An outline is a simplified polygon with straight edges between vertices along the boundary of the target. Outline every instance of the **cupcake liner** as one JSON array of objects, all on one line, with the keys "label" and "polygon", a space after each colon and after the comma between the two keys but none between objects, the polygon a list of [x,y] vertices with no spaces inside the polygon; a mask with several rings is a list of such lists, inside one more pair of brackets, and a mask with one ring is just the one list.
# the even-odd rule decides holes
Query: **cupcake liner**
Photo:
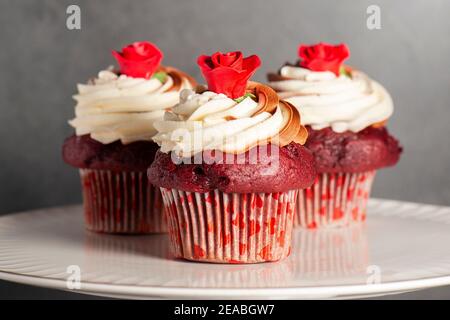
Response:
[{"label": "cupcake liner", "polygon": [[250,193],[246,194],[230,193],[224,193],[216,190],[205,193],[186,192],[174,189],[161,188],[162,195],[168,220],[168,229],[172,254],[176,257],[195,261],[219,263],[255,263],[273,261],[277,261],[286,257],[290,254],[291,238],[295,205],[298,191],[294,190],[281,193]]},{"label": "cupcake liner", "polygon": [[366,207],[374,177],[375,177],[375,170],[361,173],[325,173],[319,174],[314,184],[310,187],[299,192],[296,210],[295,225],[304,228],[314,229],[324,227],[330,227],[343,226],[355,221],[364,221],[366,218]]},{"label": "cupcake liner", "polygon": [[85,218],[85,223],[88,230],[105,233],[137,234],[160,233],[167,231],[160,190],[149,183],[145,171],[139,172],[116,172],[104,170],[80,169],[80,173],[83,192],[83,199]]}]

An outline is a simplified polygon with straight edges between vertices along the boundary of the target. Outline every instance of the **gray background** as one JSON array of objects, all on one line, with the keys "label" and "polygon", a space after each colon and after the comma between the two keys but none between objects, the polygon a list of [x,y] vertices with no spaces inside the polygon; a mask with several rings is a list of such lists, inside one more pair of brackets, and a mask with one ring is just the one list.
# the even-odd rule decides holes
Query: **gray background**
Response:
[{"label": "gray background", "polygon": [[[449,150],[450,80],[450,23],[448,17],[450,2],[445,0],[422,1],[351,1],[273,1],[251,0],[213,1],[209,0],[157,1],[76,1],[0,0],[0,38],[2,46],[0,53],[0,214],[42,207],[81,202],[77,171],[65,165],[60,157],[61,143],[72,132],[66,121],[73,116],[75,83],[84,81],[102,68],[115,63],[109,52],[135,40],[149,40],[155,42],[165,53],[164,63],[181,68],[201,80],[195,61],[198,54],[241,49],[246,54],[258,53],[264,64],[255,79],[264,81],[266,71],[277,69],[285,61],[296,61],[297,44],[322,41],[347,43],[351,50],[350,64],[363,70],[383,84],[392,93],[396,110],[389,124],[391,132],[399,138],[405,148],[401,162],[394,168],[381,171],[375,183],[374,196],[445,205],[450,205],[450,154]],[[0,297],[39,297],[54,297],[59,295],[48,291],[8,285],[0,281]],[[81,7],[82,29],[70,31],[66,27],[66,9],[69,4],[77,4]],[[381,7],[381,30],[367,30],[366,25],[366,9],[372,3]],[[411,296],[450,298],[450,290],[426,291]]]}]

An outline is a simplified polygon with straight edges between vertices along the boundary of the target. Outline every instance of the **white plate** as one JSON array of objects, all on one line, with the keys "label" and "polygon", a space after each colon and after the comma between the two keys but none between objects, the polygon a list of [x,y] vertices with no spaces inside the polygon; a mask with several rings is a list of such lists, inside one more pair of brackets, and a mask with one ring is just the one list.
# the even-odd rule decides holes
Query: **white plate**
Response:
[{"label": "white plate", "polygon": [[46,287],[67,290],[68,267],[72,265],[79,266],[81,273],[81,287],[77,292],[107,296],[134,298],[243,299],[328,298],[344,298],[390,294],[450,284],[450,208],[386,200],[370,200],[368,223],[355,225],[349,228],[320,231],[295,231],[292,256],[282,262],[252,265],[219,265],[187,262],[173,259],[168,252],[167,237],[163,235],[147,236],[122,236],[100,235],[84,231],[80,206],[61,207],[5,216],[0,218],[0,279]]}]

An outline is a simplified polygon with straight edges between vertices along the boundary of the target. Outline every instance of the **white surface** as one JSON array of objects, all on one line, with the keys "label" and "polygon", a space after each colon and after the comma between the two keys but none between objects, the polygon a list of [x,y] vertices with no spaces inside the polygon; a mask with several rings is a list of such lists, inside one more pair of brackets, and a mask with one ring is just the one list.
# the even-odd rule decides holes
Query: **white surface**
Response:
[{"label": "white surface", "polygon": [[[213,298],[272,299],[295,298],[338,298],[380,295],[450,284],[450,208],[385,200],[370,200],[367,224],[359,224],[346,229],[336,229],[321,231],[295,231],[292,256],[282,262],[252,265],[218,265],[194,263],[171,259],[165,235],[145,236],[121,236],[99,235],[84,231],[80,206],[54,208],[0,217],[0,279],[46,287],[66,290],[67,269],[68,265],[78,265],[81,269],[81,288],[78,292],[107,296],[137,298],[183,298],[202,299]],[[368,279],[381,281],[367,285]],[[373,276],[378,270],[380,277]]]}]

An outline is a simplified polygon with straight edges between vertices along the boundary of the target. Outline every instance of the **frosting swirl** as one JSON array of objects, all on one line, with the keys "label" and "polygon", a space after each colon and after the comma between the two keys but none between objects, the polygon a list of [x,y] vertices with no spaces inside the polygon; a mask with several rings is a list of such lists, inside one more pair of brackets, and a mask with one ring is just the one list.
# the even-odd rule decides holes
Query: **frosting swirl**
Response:
[{"label": "frosting swirl", "polygon": [[347,68],[345,73],[338,76],[329,71],[313,71],[300,67],[286,65],[280,69],[279,74],[269,74],[269,85],[277,91],[280,97],[291,103],[300,110],[303,125],[310,125],[313,129],[318,130],[329,127],[336,132],[352,131],[357,132],[367,127],[384,121],[393,114],[393,104],[389,93],[377,82],[367,77],[364,73]]},{"label": "frosting swirl", "polygon": [[160,67],[158,71],[164,79],[159,79],[155,77],[148,79],[131,77],[124,75],[119,75],[110,70],[100,71],[97,77],[93,79],[87,84],[78,84],[78,94],[73,96],[77,103],[75,109],[76,117],[68,123],[76,129],[76,136],[90,134],[91,138],[105,144],[119,140],[124,144],[136,141],[149,141],[156,132],[153,125],[154,121],[162,119],[166,109],[178,104],[180,91],[194,86],[195,81],[191,78],[177,69],[169,67]]},{"label": "frosting swirl", "polygon": [[191,90],[183,90],[180,95],[180,103],[165,114],[164,120],[155,122],[155,127],[159,133],[152,138],[161,146],[161,152],[167,153],[173,151],[184,157],[188,157],[205,150],[217,150],[227,153],[240,154],[257,145],[272,143],[282,146],[286,145],[293,141],[302,144],[306,141],[307,131],[300,123],[300,116],[297,110],[288,102],[280,101],[276,93],[270,87],[254,82],[249,82],[246,95],[238,99],[232,99],[223,94],[208,91],[198,92]]}]

